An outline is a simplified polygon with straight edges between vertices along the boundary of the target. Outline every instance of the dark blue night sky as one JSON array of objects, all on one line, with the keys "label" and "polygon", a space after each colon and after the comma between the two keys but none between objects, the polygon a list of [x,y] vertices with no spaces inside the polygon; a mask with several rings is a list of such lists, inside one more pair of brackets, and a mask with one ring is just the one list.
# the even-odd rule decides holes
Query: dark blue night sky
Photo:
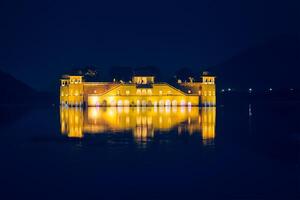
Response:
[{"label": "dark blue night sky", "polygon": [[[166,0],[67,0],[0,0],[0,199],[60,200],[118,199],[167,200],[211,199],[300,200],[299,158],[300,146],[300,0]],[[152,79],[138,78],[150,73],[155,76],[155,85]],[[84,74],[83,80],[62,74]],[[134,74],[137,81],[129,82]],[[104,83],[115,79],[115,83]]]},{"label": "dark blue night sky", "polygon": [[140,66],[151,65],[159,67],[164,75],[168,75],[171,70],[186,66],[194,68],[202,66],[212,66],[220,64],[245,49],[260,44],[281,34],[299,34],[300,2],[293,1],[253,0],[249,1],[219,0],[208,0],[191,2],[187,1],[76,1],[49,1],[19,1],[5,0],[0,2],[0,23],[1,27],[0,38],[0,68],[37,89],[50,90],[57,82],[57,78],[63,73],[71,68],[91,64],[106,68],[117,65],[126,66]]}]

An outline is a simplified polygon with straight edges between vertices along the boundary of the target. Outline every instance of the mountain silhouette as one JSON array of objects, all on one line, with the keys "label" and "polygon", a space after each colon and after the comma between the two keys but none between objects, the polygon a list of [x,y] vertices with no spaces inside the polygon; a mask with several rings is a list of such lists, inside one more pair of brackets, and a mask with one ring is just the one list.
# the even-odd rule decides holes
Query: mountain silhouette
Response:
[{"label": "mountain silhouette", "polygon": [[29,104],[33,103],[35,101],[35,97],[39,94],[36,91],[23,82],[16,79],[12,76],[0,70],[0,87],[1,93],[0,104]]},{"label": "mountain silhouette", "polygon": [[227,61],[215,67],[215,72],[217,76],[219,88],[233,88],[237,90],[244,90],[250,88],[258,90],[264,90],[268,88],[280,89],[287,88],[300,88],[300,83],[298,80],[298,75],[300,64],[300,41],[298,36],[291,36],[283,35],[264,44],[250,48],[233,57]]}]

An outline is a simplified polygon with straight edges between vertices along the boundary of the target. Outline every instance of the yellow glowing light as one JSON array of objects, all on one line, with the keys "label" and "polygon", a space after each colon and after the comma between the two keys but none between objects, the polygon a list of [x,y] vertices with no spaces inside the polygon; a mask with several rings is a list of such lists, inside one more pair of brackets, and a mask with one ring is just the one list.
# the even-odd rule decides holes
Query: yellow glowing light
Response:
[{"label": "yellow glowing light", "polygon": [[181,100],[180,103],[181,106],[185,106],[185,104],[186,104],[184,100]]},{"label": "yellow glowing light", "polygon": [[99,97],[97,96],[91,96],[89,97],[90,99],[90,104],[95,106],[96,105],[100,104],[99,103]]},{"label": "yellow glowing light", "polygon": [[171,104],[170,100],[166,100],[165,105],[166,106],[171,106]]},{"label": "yellow glowing light", "polygon": [[119,106],[123,106],[123,104],[122,100],[118,100],[117,105]]},{"label": "yellow glowing light", "polygon": [[129,100],[124,100],[124,106],[129,106],[130,105]]},{"label": "yellow glowing light", "polygon": [[[216,108],[208,108],[199,110],[198,108],[184,106],[179,109],[176,107],[159,107],[155,108],[143,107],[139,108],[113,107],[104,108],[100,107],[90,107],[86,110],[73,108],[68,108],[62,107],[60,112],[61,120],[61,128],[62,134],[65,134],[69,137],[75,137],[82,138],[85,133],[94,134],[111,132],[109,131],[113,130],[120,132],[127,130],[131,130],[135,138],[153,137],[156,131],[168,131],[177,127],[178,133],[179,134],[183,131],[187,131],[191,134],[198,133],[202,134],[203,143],[207,144],[215,138],[215,116]],[[158,108],[160,112],[156,112]]]},{"label": "yellow glowing light", "polygon": [[159,106],[164,106],[164,101],[162,100],[159,101]]},{"label": "yellow glowing light", "polygon": [[172,106],[177,106],[177,101],[175,100],[172,101]]},{"label": "yellow glowing light", "polygon": [[116,102],[113,98],[109,103],[110,106],[115,106],[116,104]]},{"label": "yellow glowing light", "polygon": [[142,100],[142,105],[143,107],[147,106],[147,104],[146,100]]}]

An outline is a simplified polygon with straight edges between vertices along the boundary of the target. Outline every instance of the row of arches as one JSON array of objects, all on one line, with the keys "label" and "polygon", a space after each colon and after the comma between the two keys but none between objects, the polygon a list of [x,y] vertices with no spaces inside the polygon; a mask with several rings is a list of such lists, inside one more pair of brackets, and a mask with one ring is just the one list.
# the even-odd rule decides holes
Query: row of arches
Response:
[{"label": "row of arches", "polygon": [[61,101],[60,105],[61,104],[63,106],[68,106],[79,107],[83,106],[83,103],[81,102],[76,102],[78,101],[75,102]]},{"label": "row of arches", "polygon": [[177,100],[161,100],[157,101],[145,100],[141,100],[131,101],[131,102],[128,100],[120,100],[114,101],[116,100],[110,100],[112,101],[108,102],[105,100],[104,99],[101,103],[97,102],[96,105],[97,106],[120,106],[118,107],[125,106],[139,106],[143,107],[150,106],[161,106],[159,107],[168,106],[192,106],[192,103],[188,101],[182,100],[178,102]]}]

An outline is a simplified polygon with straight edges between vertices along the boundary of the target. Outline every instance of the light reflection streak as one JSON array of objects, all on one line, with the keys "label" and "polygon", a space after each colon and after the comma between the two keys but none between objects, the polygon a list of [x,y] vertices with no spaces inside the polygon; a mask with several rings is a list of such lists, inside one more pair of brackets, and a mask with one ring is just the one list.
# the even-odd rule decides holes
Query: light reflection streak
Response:
[{"label": "light reflection streak", "polygon": [[86,134],[95,134],[130,131],[137,142],[145,141],[154,137],[156,133],[166,133],[176,130],[179,136],[180,135],[186,132],[190,135],[197,134],[201,134],[204,145],[209,145],[213,144],[215,137],[216,111],[216,107],[197,108],[199,107],[158,107],[144,107],[140,108],[130,107],[89,107],[85,109],[79,108],[73,108],[61,107],[60,110],[61,132],[71,138],[82,138]]}]

